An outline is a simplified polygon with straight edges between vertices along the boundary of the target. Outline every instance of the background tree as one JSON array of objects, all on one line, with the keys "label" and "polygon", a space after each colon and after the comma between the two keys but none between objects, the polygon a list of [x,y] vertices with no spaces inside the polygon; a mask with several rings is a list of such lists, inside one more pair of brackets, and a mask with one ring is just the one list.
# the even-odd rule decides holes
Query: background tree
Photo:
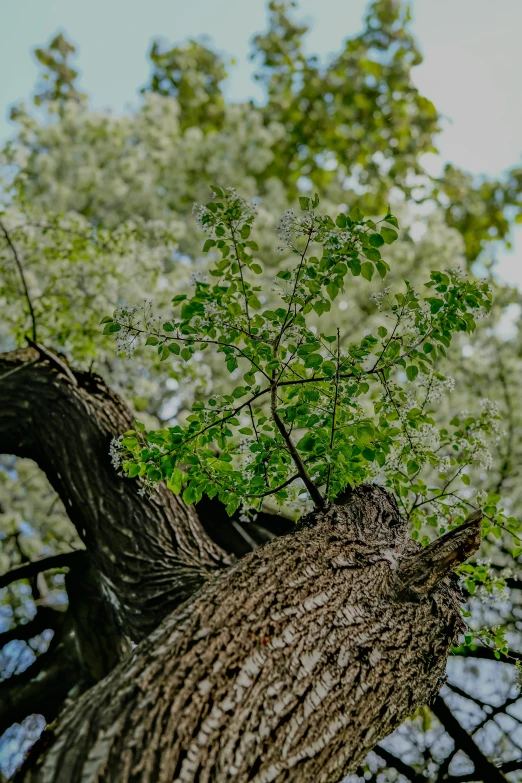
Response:
[{"label": "background tree", "polygon": [[41,78],[43,84],[38,88],[41,92],[35,92],[34,101],[37,106],[45,103],[54,102],[63,103],[67,101],[80,101],[87,97],[76,89],[75,82],[78,76],[78,71],[73,68],[70,61],[75,54],[76,48],[62,33],[58,33],[51,41],[47,48],[36,48],[34,53],[37,60],[44,68]]},{"label": "background tree", "polygon": [[[410,69],[420,57],[407,30],[407,19],[397,2],[371,5],[364,33],[347,43],[343,64],[312,62],[300,52],[300,27],[287,7],[273,6],[270,29],[255,45],[263,77],[269,88],[264,106],[224,105],[219,121],[198,128],[190,119],[198,109],[169,95],[148,94],[137,113],[117,120],[90,112],[87,105],[67,100],[49,123],[18,110],[18,133],[5,151],[7,195],[2,220],[23,264],[38,327],[38,341],[103,374],[133,405],[147,425],[181,422],[192,401],[205,390],[221,393],[232,387],[216,365],[196,356],[191,365],[194,381],[188,385],[176,361],[161,363],[139,348],[134,364],[115,358],[110,338],[100,338],[96,321],[120,302],[139,304],[144,293],[153,298],[158,311],[183,289],[191,271],[205,274],[197,229],[191,215],[192,201],[205,201],[208,182],[235,183],[247,197],[259,197],[259,216],[254,237],[267,273],[259,278],[267,292],[275,273],[269,250],[277,216],[313,183],[323,192],[325,213],[359,201],[366,211],[385,209],[392,184],[408,195],[407,207],[394,189],[394,208],[404,229],[389,252],[391,282],[406,276],[414,286],[434,268],[452,267],[465,250],[469,264],[492,239],[508,238],[510,222],[520,203],[516,168],[505,182],[480,184],[453,168],[437,183],[425,176],[418,156],[436,144],[437,112],[414,88]],[[480,322],[472,340],[465,336],[459,341],[459,360],[445,370],[455,378],[455,392],[441,403],[441,416],[478,409],[477,401],[487,396],[500,401],[507,435],[493,447],[491,469],[476,468],[469,481],[492,496],[490,506],[495,510],[500,488],[508,517],[518,516],[520,460],[518,394],[519,361],[518,292],[505,288],[497,292],[491,318]],[[450,679],[476,701],[446,690],[444,696],[465,729],[476,730],[476,746],[507,764],[506,774],[515,781],[514,763],[519,757],[512,658],[496,664],[493,653],[480,646],[463,648],[467,658],[450,661]],[[32,463],[4,458],[2,497],[6,534],[2,548],[5,568],[81,546],[58,501]],[[62,571],[50,571],[43,577],[13,581],[5,592],[6,633],[3,657],[7,677],[34,663],[8,686],[11,693],[50,666],[57,643],[44,653],[67,600]],[[407,774],[466,775],[471,771],[459,747],[479,766],[483,760],[441,709],[437,712],[455,739],[455,757],[449,766],[452,745],[435,718],[423,711],[380,751],[387,765],[406,764]],[[2,243],[2,341],[7,349],[21,344],[32,328],[12,249],[5,237]],[[338,296],[331,306],[332,321],[351,342],[381,317],[369,294],[378,289],[374,280],[351,297]],[[517,649],[517,578],[503,574],[512,588],[510,602],[482,608],[484,620],[507,629],[513,647]],[[239,553],[270,535],[265,517],[262,524],[239,522],[220,528],[229,549]],[[493,589],[490,576],[508,566],[515,541],[506,531],[480,554],[493,562],[483,569],[486,588]],[[220,61],[211,52],[197,85],[219,85]],[[428,220],[417,215],[413,197],[433,203],[434,210]],[[485,677],[504,678],[501,693],[488,694]],[[387,100],[378,113],[373,108],[376,81]],[[33,712],[34,696],[22,701],[19,716]],[[181,80],[191,60],[179,57]],[[301,99],[308,101],[304,122],[298,111]],[[376,775],[380,759],[373,755],[368,762]],[[409,190],[415,172],[421,192]],[[321,100],[330,91],[343,100]],[[419,240],[417,229],[421,220],[427,228]],[[475,618],[482,604],[473,598]],[[391,135],[399,145],[386,144]]]}]

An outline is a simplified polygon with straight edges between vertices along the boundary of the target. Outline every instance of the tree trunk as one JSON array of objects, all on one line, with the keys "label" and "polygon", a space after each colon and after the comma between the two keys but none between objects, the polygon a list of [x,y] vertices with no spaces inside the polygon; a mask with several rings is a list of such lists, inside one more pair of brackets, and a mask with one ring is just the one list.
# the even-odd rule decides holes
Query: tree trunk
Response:
[{"label": "tree trunk", "polygon": [[[97,376],[73,371],[42,346],[0,355],[0,433],[3,451],[33,458],[43,468],[62,499],[87,548],[87,558],[71,595],[84,600],[75,636],[81,647],[90,644],[83,616],[92,624],[90,592],[82,591],[82,579],[97,580],[124,633],[140,644],[105,678],[68,707],[32,749],[16,780],[43,783],[227,783],[286,781],[336,783],[363,760],[368,751],[420,705],[429,702],[441,689],[448,651],[460,627],[459,592],[451,571],[477,549],[481,537],[478,516],[425,549],[412,542],[394,501],[382,488],[365,486],[347,494],[325,510],[312,515],[291,532],[250,553],[226,570],[227,557],[207,536],[194,511],[161,487],[153,500],[139,495],[137,483],[116,476],[107,455],[110,439],[132,426],[130,412]],[[122,642],[116,633],[112,651],[94,649],[81,664],[92,681],[109,669]],[[102,637],[106,630],[95,622],[92,633]]]},{"label": "tree trunk", "polygon": [[293,535],[285,536],[250,554],[208,584],[168,618],[135,652],[70,708],[45,733],[15,780],[36,783],[196,783],[264,783],[288,781],[335,783],[361,763],[369,750],[417,708],[433,699],[442,685],[448,652],[460,627],[459,592],[449,570],[476,550],[480,540],[479,516],[424,550],[408,540],[407,526],[392,499],[379,487],[361,487],[324,512],[310,516]]}]

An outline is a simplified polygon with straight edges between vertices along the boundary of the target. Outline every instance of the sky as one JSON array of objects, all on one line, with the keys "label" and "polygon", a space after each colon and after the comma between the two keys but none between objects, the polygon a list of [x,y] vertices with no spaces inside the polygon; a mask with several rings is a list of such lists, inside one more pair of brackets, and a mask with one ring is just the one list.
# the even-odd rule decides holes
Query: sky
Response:
[{"label": "sky", "polygon": [[[108,108],[119,113],[138,101],[137,90],[148,78],[146,54],[153,36],[161,36],[173,42],[207,34],[220,51],[235,58],[227,90],[231,100],[261,97],[251,79],[252,67],[248,60],[250,37],[266,25],[266,0],[89,0],[0,0],[0,142],[8,137],[12,128],[7,118],[9,105],[30,97],[38,72],[31,50],[47,42],[58,29],[64,31],[78,46],[82,89],[88,93],[95,108]],[[424,55],[424,63],[414,71],[414,80],[421,91],[432,100],[444,117],[444,129],[438,142],[442,162],[450,161],[475,174],[501,175],[506,168],[522,163],[522,101],[520,97],[522,62],[520,35],[522,28],[522,0],[435,0],[412,0],[413,29]],[[307,49],[324,57],[340,48],[343,39],[360,31],[366,0],[299,0],[300,15],[312,25]],[[522,226],[515,233],[514,251],[500,253],[499,272],[504,279],[522,285]],[[432,162],[433,170],[441,164]]]}]

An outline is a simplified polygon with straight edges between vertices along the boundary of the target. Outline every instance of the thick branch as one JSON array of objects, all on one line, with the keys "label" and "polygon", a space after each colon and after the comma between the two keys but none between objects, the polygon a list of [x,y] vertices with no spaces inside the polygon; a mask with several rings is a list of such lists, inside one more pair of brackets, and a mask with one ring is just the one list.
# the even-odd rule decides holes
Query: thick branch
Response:
[{"label": "thick branch", "polygon": [[398,589],[400,593],[421,595],[429,592],[447,573],[466,561],[479,548],[481,540],[481,524],[483,512],[479,510],[472,513],[462,525],[446,533],[423,549],[416,555],[408,560],[404,564],[397,572]]},{"label": "thick branch", "polygon": [[377,746],[373,751],[385,762],[387,766],[395,769],[412,783],[426,783],[426,777],[415,772],[415,770],[400,759],[381,746]]},{"label": "thick branch", "polygon": [[73,566],[78,557],[83,550],[77,550],[69,552],[62,553],[38,560],[29,562],[10,570],[0,577],[0,589],[5,587],[15,581],[23,579],[29,579],[44,571],[49,570]]},{"label": "thick branch", "polygon": [[0,649],[13,640],[25,641],[30,640],[48,629],[55,631],[63,620],[64,616],[64,612],[47,606],[43,606],[38,609],[36,616],[30,621],[24,624],[20,624],[13,628],[0,634]]},{"label": "thick branch", "polygon": [[119,477],[111,465],[108,452],[111,439],[133,426],[131,413],[117,396],[109,390],[99,377],[88,373],[62,370],[63,360],[51,361],[49,353],[30,348],[0,355],[0,439],[2,451],[34,459],[43,470],[60,496],[69,515],[98,568],[105,590],[116,608],[123,628],[137,642],[158,625],[162,618],[190,596],[212,573],[229,562],[227,557],[206,535],[194,511],[161,485],[152,498],[139,495],[139,483]]},{"label": "thick branch", "polygon": [[0,736],[14,723],[21,723],[29,714],[42,714],[48,722],[54,720],[60,711],[69,692],[78,683],[79,673],[72,639],[68,639],[51,653],[43,653],[29,669],[0,683]]},{"label": "thick branch", "polygon": [[431,709],[459,748],[466,754],[475,766],[476,773],[478,773],[478,779],[485,779],[490,783],[508,783],[507,779],[500,769],[496,766],[484,755],[471,736],[460,724],[442,698],[439,695],[432,704]]},{"label": "thick branch", "polygon": [[522,653],[512,650],[509,651],[509,655],[505,658],[504,656],[499,659],[495,656],[495,652],[492,648],[481,645],[477,645],[476,647],[472,648],[465,646],[460,647],[452,652],[453,654],[465,657],[479,659],[494,661],[502,663],[514,664],[517,660],[522,661]]}]

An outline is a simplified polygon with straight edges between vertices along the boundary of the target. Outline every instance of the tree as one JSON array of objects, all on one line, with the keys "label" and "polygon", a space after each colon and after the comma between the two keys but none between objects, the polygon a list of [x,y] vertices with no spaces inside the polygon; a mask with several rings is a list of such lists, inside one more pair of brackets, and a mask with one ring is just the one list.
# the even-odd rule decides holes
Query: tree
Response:
[{"label": "tree", "polygon": [[42,76],[41,92],[35,94],[34,101],[36,105],[52,102],[62,103],[68,101],[82,101],[86,96],[76,88],[75,83],[78,73],[70,64],[70,58],[76,53],[76,47],[60,32],[52,39],[47,48],[35,48],[35,56],[39,63],[47,69]]},{"label": "tree", "polygon": [[[410,551],[406,522],[383,490],[368,488],[356,490],[313,523],[310,518],[290,540],[284,536],[214,579],[174,613],[98,687],[91,688],[35,746],[19,779],[70,780],[81,774],[125,781],[140,768],[157,779],[193,779],[199,768],[224,780],[237,764],[245,781],[256,768],[261,776],[278,777],[285,739],[294,751],[287,764],[291,770],[300,761],[298,775],[308,774],[304,759],[328,781],[353,767],[375,742],[440,687],[449,644],[459,625],[456,588],[444,579],[448,569],[474,551],[481,537],[477,517],[428,548]],[[146,527],[134,516],[132,537],[126,529],[117,537],[103,506],[112,493],[119,529],[121,506],[129,501],[105,463],[109,459],[100,445],[123,424],[121,406],[95,378],[68,372],[32,349],[3,356],[3,392],[12,402],[14,386],[21,392],[20,407],[48,405],[44,388],[52,399],[50,430],[55,433],[54,417],[65,418],[73,429],[80,419],[85,434],[78,448],[64,454],[64,438],[41,437],[25,416],[6,415],[0,423],[10,451],[36,457],[66,502],[89,550],[95,578],[111,590],[118,629],[139,640],[158,616],[181,600],[204,579],[204,536],[194,519],[182,531],[183,518],[191,513],[181,506],[166,514],[174,496],[162,490],[159,497],[140,501],[146,512]],[[77,483],[71,459],[85,465],[90,452],[103,474],[102,520],[83,502],[86,482]],[[154,707],[154,728],[137,744],[132,723],[122,732],[108,731],[115,744],[103,740],[104,752],[92,741],[124,714],[139,716],[143,697]],[[82,574],[80,606],[72,608],[82,652],[94,618],[102,619],[86,572]],[[120,635],[103,636],[105,650],[90,649],[89,672],[122,647]],[[380,588],[391,567],[382,558],[383,546],[405,562],[383,594]],[[160,715],[172,714],[171,730],[178,739],[165,756],[156,732],[166,730]],[[298,687],[285,691],[284,659],[294,657]],[[402,675],[397,641],[404,634],[404,649],[418,650]],[[220,728],[227,741],[222,754],[203,736]],[[324,719],[318,705],[333,719],[331,699],[337,706],[330,736],[323,737]],[[208,543],[207,575],[224,560]],[[242,733],[243,719],[267,726],[261,733]],[[356,670],[352,666],[354,627],[358,629],[354,650],[367,651]],[[373,709],[354,731],[353,721],[361,712],[360,698]],[[431,651],[423,643],[409,647],[412,632],[431,639]],[[260,755],[266,738],[275,733],[266,765]],[[183,704],[193,703],[193,714],[172,707],[176,693]],[[126,591],[120,591],[112,561],[117,557]],[[40,749],[51,748],[42,768],[36,759]],[[180,554],[172,550],[172,535],[166,535],[169,524],[176,536]],[[322,656],[326,628],[339,629],[329,640]],[[382,654],[367,643],[376,634]],[[85,427],[85,403],[91,420],[90,435]],[[122,747],[133,743],[133,761]],[[296,723],[288,735],[288,719],[293,713]],[[192,732],[195,748],[181,738]],[[90,730],[77,733],[77,720]],[[70,686],[61,670],[61,688]],[[376,690],[376,698],[367,700],[368,690]],[[217,676],[216,691],[207,679]],[[287,619],[300,617],[299,628]]]},{"label": "tree", "polygon": [[[230,393],[237,386],[206,351],[186,366],[171,353],[169,361],[153,360],[141,345],[132,363],[115,357],[109,336],[100,337],[97,320],[123,301],[138,305],[144,291],[160,312],[174,295],[185,293],[190,269],[204,275],[209,269],[198,251],[199,235],[190,213],[193,201],[205,198],[208,182],[237,183],[246,195],[258,199],[260,215],[251,237],[260,247],[255,254],[266,270],[257,278],[265,297],[280,266],[274,264],[271,239],[277,217],[297,195],[306,196],[311,162],[315,185],[324,195],[325,213],[349,213],[356,200],[368,215],[385,208],[390,186],[399,183],[408,194],[406,172],[419,171],[418,154],[432,145],[437,120],[413,88],[409,66],[418,57],[397,3],[375,4],[367,22],[368,31],[347,45],[350,72],[359,87],[333,108],[316,98],[307,126],[299,122],[292,93],[281,101],[275,88],[263,107],[223,105],[218,120],[200,129],[192,126],[198,110],[191,97],[149,94],[137,114],[115,120],[90,112],[87,105],[64,100],[55,121],[38,121],[21,111],[18,115],[19,134],[6,150],[8,197],[2,220],[12,244],[2,237],[3,346],[20,345],[32,332],[30,312],[13,255],[13,245],[22,263],[37,325],[38,353],[24,353],[23,367],[4,380],[24,381],[28,362],[56,382],[73,383],[56,349],[81,366],[87,390],[99,388],[100,381],[85,374],[90,363],[130,400],[149,431],[182,423],[194,399]],[[510,563],[519,497],[518,337],[489,336],[517,300],[516,291],[498,291],[490,318],[479,322],[472,339],[466,332],[453,338],[459,360],[440,367],[455,376],[455,393],[437,402],[436,423],[448,422],[465,407],[473,412],[461,421],[476,420],[480,397],[499,398],[505,411],[508,436],[493,445],[493,465],[488,475],[485,450],[481,465],[466,465],[462,472],[472,486],[485,488],[486,513],[498,522],[487,535],[482,554],[492,557],[496,570],[478,563],[467,577],[466,588],[495,598],[506,581],[515,588],[511,618],[502,608],[498,625],[516,631],[516,579],[500,572]],[[82,586],[88,583],[79,557],[68,578],[69,609],[66,614],[48,606],[63,608],[63,574],[55,570],[36,577],[47,561],[34,565],[6,591],[6,607],[13,611],[13,623],[2,640],[17,643],[16,654],[4,653],[7,673],[32,663],[25,672],[7,682],[4,691],[19,697],[16,716],[21,719],[40,704],[51,719],[49,693],[55,693],[56,711],[73,686],[76,694],[99,676],[81,661],[98,658],[99,652],[88,653],[91,634],[80,632],[87,613],[74,602],[82,598],[72,585],[76,569]],[[467,245],[474,242],[471,260],[490,238],[489,226],[500,218],[504,237],[509,227],[502,183],[491,184],[492,201],[470,179],[449,193],[452,203],[430,217],[425,237],[413,241],[409,227],[418,220],[413,206],[396,205],[404,229],[385,255],[392,267],[387,280],[393,287],[405,276],[415,289],[429,277],[429,270],[453,267],[462,250],[458,229]],[[82,544],[55,502],[49,524],[46,514],[54,498],[30,463],[5,460],[2,502],[10,518],[3,554],[6,567],[28,557],[62,556]],[[417,147],[398,145],[394,177],[386,178],[386,166],[371,158],[378,148],[387,156],[387,122],[362,109],[354,116],[352,107],[372,97],[372,79],[362,74],[384,60],[379,89],[387,92],[399,128],[407,99],[417,113],[409,126],[426,124]],[[375,278],[332,300],[327,335],[342,327],[342,344],[360,341],[366,328],[375,334],[383,318],[370,294],[381,289]],[[287,520],[262,514],[253,522],[213,523],[222,513],[221,507],[202,498],[199,508],[204,527],[229,552],[238,553],[290,528]],[[184,567],[175,551],[167,547],[163,573],[151,567],[151,587],[142,591],[146,612],[133,607],[132,641],[142,638],[134,626],[136,615],[149,614],[151,626],[177,605],[175,595],[157,589],[175,579],[168,566]],[[377,749],[388,765],[414,776],[436,763],[446,775],[452,756],[450,747],[441,763],[436,745],[427,758],[386,745]],[[204,581],[193,552],[209,548],[220,569],[227,556],[214,550],[191,512],[187,518],[196,540],[191,544],[181,537],[180,551],[196,573],[194,587]],[[307,80],[291,77],[292,90],[305,101],[316,80],[340,88],[331,65],[306,64]],[[275,53],[285,47],[297,26],[282,8],[268,35]],[[97,553],[96,574],[106,573],[109,595],[121,553],[95,546],[96,534],[88,540]],[[433,708],[478,767],[487,763],[482,751],[451,723],[438,700]],[[474,640],[458,649],[474,662],[482,655],[501,654],[502,636],[491,635],[492,651]],[[106,455],[110,439],[119,432],[103,429],[96,452],[102,478],[113,476]],[[480,712],[471,727],[487,722],[476,737],[484,749],[484,732],[509,706],[511,695],[490,714]],[[158,505],[137,495],[132,482],[120,481],[136,502],[144,505],[143,518],[154,519]],[[473,601],[473,620],[476,629],[489,627],[492,611]],[[220,85],[209,53],[197,83]],[[148,535],[126,561],[132,574],[151,540]],[[125,641],[117,632],[106,635],[115,642],[107,666],[124,651]],[[366,152],[357,146],[358,116],[369,140]],[[163,543],[179,539],[172,521],[158,538]],[[7,409],[24,396],[25,384],[12,388]],[[86,500],[82,496],[72,503],[83,512],[77,529],[84,530]],[[426,194],[435,199],[442,185],[425,180]],[[488,708],[486,695],[474,693],[473,709]],[[429,712],[420,710],[412,726],[429,725]],[[377,58],[368,42],[392,40],[394,45],[385,44]],[[72,625],[76,627],[80,656],[71,655]],[[507,775],[513,767],[513,756],[500,747],[504,764]],[[509,182],[509,204],[518,199],[515,175]],[[21,501],[24,518],[34,522],[29,536],[19,518]],[[51,457],[57,447],[55,426],[48,438]],[[103,392],[99,392],[97,410],[111,407]],[[98,615],[98,624],[111,628],[110,615]],[[41,443],[24,450],[26,456],[38,456]],[[452,510],[440,505],[437,526]],[[413,529],[420,540],[436,528]],[[366,156],[364,166],[357,169],[355,151]],[[322,126],[323,149],[312,147]],[[500,513],[500,488],[510,516]],[[37,491],[29,492],[20,481],[21,474]],[[181,80],[189,60],[179,57]],[[8,372],[19,366],[20,357],[9,360]],[[126,606],[124,578],[117,590]],[[345,124],[346,143],[334,133]],[[453,706],[456,697],[446,690],[444,698]],[[81,397],[80,411],[94,405]],[[368,763],[375,772],[379,762],[374,755]],[[185,380],[187,367],[198,384]],[[56,631],[48,651],[47,632]],[[133,427],[128,413],[124,429]],[[399,89],[388,90],[396,77]],[[72,498],[62,493],[67,509]],[[510,668],[499,662],[497,673]],[[104,529],[101,515],[95,531]],[[487,779],[498,773],[490,766]],[[113,514],[128,519],[128,511]],[[23,442],[32,436],[24,429]]]},{"label": "tree", "polygon": [[[307,327],[306,313],[322,315],[343,288],[346,275],[372,277],[374,266],[384,277],[388,267],[377,248],[398,238],[396,217],[387,213],[382,227],[355,211],[332,220],[315,212],[319,199],[302,198],[303,218],[285,212],[278,234],[297,257],[295,268],[281,272],[283,308],[263,311],[248,277],[262,271],[249,253],[258,247],[249,237],[256,213],[234,192],[215,189],[217,198],[197,213],[210,234],[205,249],[221,251],[211,271],[217,284],[198,283],[194,298],[174,297],[184,302],[180,322],[165,323],[159,336],[142,310],[127,307],[104,319],[106,332],[121,335],[130,345],[144,331],[163,359],[180,352],[189,361],[196,345],[218,345],[232,373],[242,357],[247,361],[246,384],[207,406],[195,402],[186,433],[179,428],[144,434],[143,424],[125,432],[121,444],[128,476],[144,476],[145,485],[166,477],[168,487],[179,494],[186,474],[185,502],[218,495],[233,515],[241,498],[286,497],[288,487],[298,478],[316,507],[289,542],[288,536],[245,559],[180,606],[134,655],[126,654],[126,637],[137,639],[158,619],[153,610],[158,587],[158,569],[140,546],[139,561],[150,561],[138,573],[140,603],[147,595],[147,583],[152,580],[154,594],[143,619],[135,610],[135,582],[123,561],[129,537],[135,548],[141,527],[139,514],[118,545],[107,514],[104,520],[105,537],[92,529],[92,503],[76,511],[70,486],[86,460],[104,468],[100,454],[70,453],[69,440],[62,430],[59,445],[38,426],[47,457],[40,461],[53,485],[67,500],[71,515],[93,555],[82,574],[88,586],[88,611],[84,608],[85,590],[72,589],[82,596],[73,611],[75,638],[80,641],[83,688],[106,674],[119,656],[124,663],[80,700],[44,738],[45,752],[41,759],[33,752],[20,774],[27,779],[64,779],[84,775],[126,780],[131,772],[123,751],[130,741],[134,746],[132,767],[147,764],[157,777],[197,780],[199,776],[271,779],[302,774],[332,780],[355,769],[370,748],[413,709],[434,695],[440,686],[449,646],[459,628],[458,595],[446,576],[480,545],[481,511],[425,548],[408,542],[408,520],[382,489],[358,486],[375,460],[397,482],[403,461],[416,477],[425,463],[453,459],[435,454],[418,436],[433,423],[423,409],[402,404],[408,397],[394,382],[395,369],[404,366],[411,383],[421,371],[434,383],[434,358],[456,330],[474,330],[473,311],[490,308],[489,286],[434,272],[429,285],[437,295],[422,301],[409,285],[389,307],[395,323],[389,337],[386,329],[341,353],[340,331],[335,339]],[[146,763],[156,736],[145,732],[138,748],[132,727],[117,731],[124,712],[141,715],[141,679],[157,659],[156,709],[174,715],[168,725],[173,742]],[[82,381],[40,348],[70,383],[65,400],[52,387],[50,405],[40,388],[37,397],[49,407],[51,432],[56,416],[76,426]],[[116,596],[104,625],[115,629],[100,648],[81,642],[86,633],[85,617],[108,614],[102,598],[107,588]],[[12,452],[25,456],[31,453],[25,417],[13,416],[12,405],[3,427]],[[105,403],[101,413],[94,408],[94,438],[82,422],[83,442],[98,441],[98,429],[118,429],[122,424]],[[201,583],[201,575],[177,563],[176,603]],[[255,437],[250,447],[256,457],[234,466],[235,440],[231,425]],[[8,380],[20,372],[25,389],[32,389],[18,354],[9,358],[5,372],[7,399],[18,397]],[[373,375],[383,387],[383,397],[372,395],[377,418],[373,423],[356,398],[369,392]],[[72,742],[90,721],[93,736],[112,735],[113,743]],[[240,427],[239,411],[248,406],[253,430]],[[117,550],[123,582],[116,583],[111,567]],[[270,391],[269,418],[255,404]],[[293,428],[308,430],[296,445],[290,434]],[[404,433],[403,444],[392,458],[392,443]],[[160,527],[153,543],[163,561]],[[321,259],[307,254],[318,244],[324,245]],[[252,727],[243,748],[243,719]],[[179,699],[194,710],[172,710]],[[261,375],[270,382],[266,390],[256,385]],[[471,460],[465,452],[456,459],[464,466]],[[266,730],[253,733],[262,716]],[[120,456],[114,444],[113,459],[119,465]],[[404,509],[406,495],[396,492]],[[100,494],[107,507],[109,492]]]}]

